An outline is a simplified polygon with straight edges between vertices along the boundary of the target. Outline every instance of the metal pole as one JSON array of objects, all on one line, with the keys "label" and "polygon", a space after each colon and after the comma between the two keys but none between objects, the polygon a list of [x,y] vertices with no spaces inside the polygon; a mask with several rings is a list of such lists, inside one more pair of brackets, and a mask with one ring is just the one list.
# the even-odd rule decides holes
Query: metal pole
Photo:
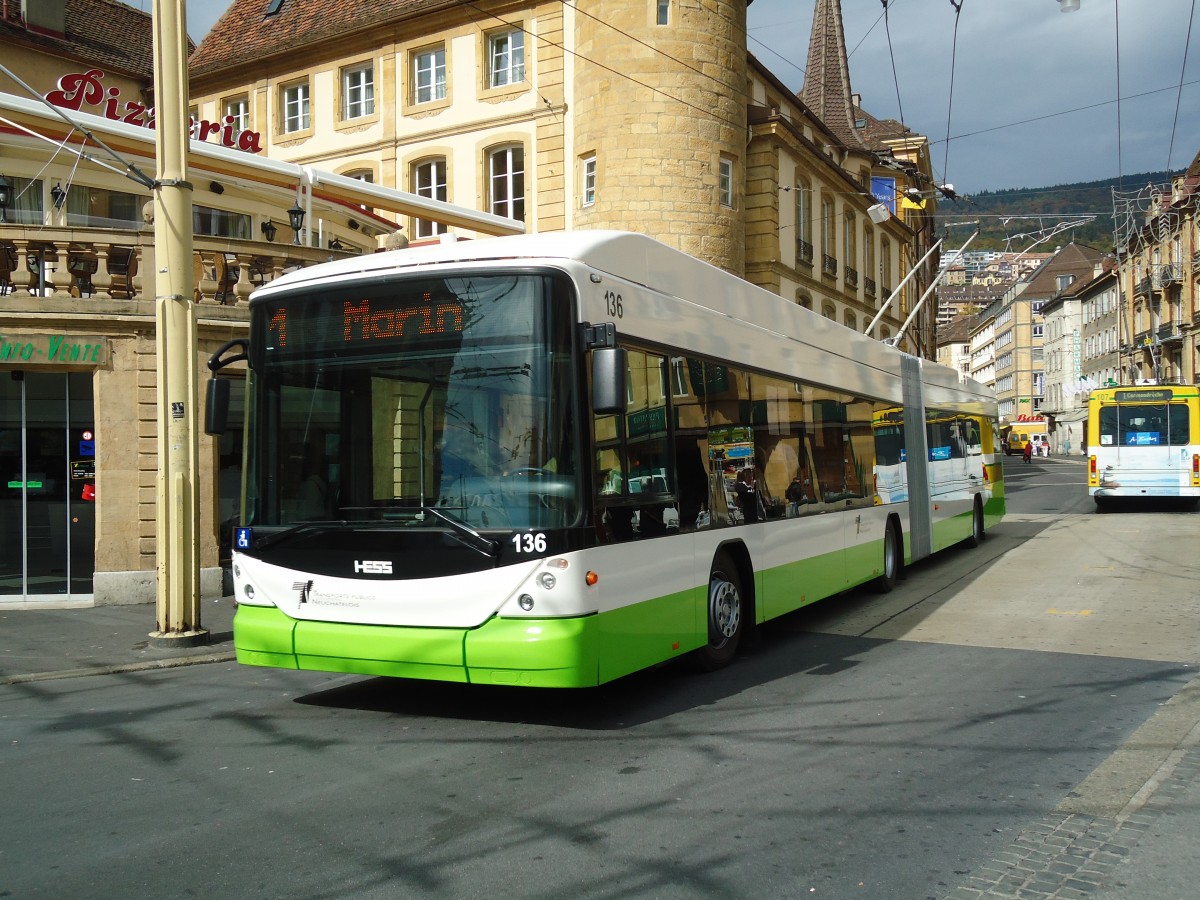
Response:
[{"label": "metal pole", "polygon": [[198,539],[196,318],[193,305],[191,187],[187,180],[189,110],[186,71],[186,0],[154,0],[153,13],[157,175],[154,194],[154,221],[157,375],[157,416],[156,631],[149,636],[158,645],[181,646],[207,643],[209,633],[200,627]]},{"label": "metal pole", "polygon": [[899,345],[906,331],[922,307],[929,294],[935,289],[944,275],[963,253],[974,238],[978,236],[980,232],[977,228],[958,250],[955,255],[938,273],[932,280],[929,286],[919,299],[910,314],[893,340],[895,347]]},{"label": "metal pole", "polygon": [[928,251],[910,270],[889,296],[863,333],[869,335],[908,281],[913,278],[923,264],[943,243],[943,239],[939,238]]}]

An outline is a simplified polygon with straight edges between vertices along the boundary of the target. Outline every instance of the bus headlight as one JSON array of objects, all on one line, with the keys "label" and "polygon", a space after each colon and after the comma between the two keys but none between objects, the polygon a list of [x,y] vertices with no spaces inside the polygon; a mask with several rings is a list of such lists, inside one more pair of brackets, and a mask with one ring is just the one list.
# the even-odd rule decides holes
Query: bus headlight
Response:
[{"label": "bus headlight", "polygon": [[527,594],[521,594],[518,599],[518,604],[522,610],[527,612],[532,610],[534,606],[534,601],[531,595]]},{"label": "bus headlight", "polygon": [[550,590],[554,588],[557,582],[556,576],[550,572],[542,572],[538,577],[538,581],[543,589]]},{"label": "bus headlight", "polygon": [[244,594],[247,600],[251,601],[254,599],[255,593],[253,586],[250,584],[246,584],[244,588]]}]

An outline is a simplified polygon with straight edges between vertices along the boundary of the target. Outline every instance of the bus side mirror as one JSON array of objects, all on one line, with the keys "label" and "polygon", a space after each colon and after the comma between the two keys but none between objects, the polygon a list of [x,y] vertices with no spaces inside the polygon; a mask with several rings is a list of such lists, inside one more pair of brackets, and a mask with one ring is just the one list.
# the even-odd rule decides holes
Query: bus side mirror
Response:
[{"label": "bus side mirror", "polygon": [[207,400],[205,414],[205,430],[206,434],[215,436],[224,434],[227,424],[230,399],[230,390],[231,380],[224,378],[214,378],[209,379],[207,387]]},{"label": "bus side mirror", "polygon": [[624,413],[627,404],[626,395],[627,351],[623,348],[615,347],[596,348],[592,353],[592,401],[593,413],[601,415]]}]

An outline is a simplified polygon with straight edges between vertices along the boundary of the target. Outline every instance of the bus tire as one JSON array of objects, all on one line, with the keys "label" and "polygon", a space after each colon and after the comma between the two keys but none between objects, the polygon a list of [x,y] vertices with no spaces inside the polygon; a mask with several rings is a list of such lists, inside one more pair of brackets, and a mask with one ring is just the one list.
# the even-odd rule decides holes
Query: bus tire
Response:
[{"label": "bus tire", "polygon": [[875,592],[883,594],[891,592],[894,588],[899,577],[902,564],[902,543],[900,539],[898,526],[893,519],[889,519],[885,525],[882,572],[871,584]]},{"label": "bus tire", "polygon": [[977,495],[973,506],[971,530],[970,534],[966,540],[966,544],[970,547],[978,547],[985,537],[985,531],[983,509],[982,503]]},{"label": "bus tire", "polygon": [[709,638],[708,644],[696,651],[695,662],[702,671],[714,671],[727,665],[733,660],[745,629],[745,616],[748,608],[741,586],[740,574],[732,559],[726,553],[719,553],[714,559],[710,574],[706,614]]}]

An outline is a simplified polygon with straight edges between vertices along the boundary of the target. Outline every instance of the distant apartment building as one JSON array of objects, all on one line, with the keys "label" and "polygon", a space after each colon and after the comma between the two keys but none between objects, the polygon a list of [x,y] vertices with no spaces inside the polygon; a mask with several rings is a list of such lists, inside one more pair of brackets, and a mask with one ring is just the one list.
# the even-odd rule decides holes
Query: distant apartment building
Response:
[{"label": "distant apartment building", "polygon": [[1200,195],[1200,154],[1183,174],[1167,185],[1149,187],[1140,198],[1141,207],[1130,211],[1131,228],[1118,228],[1117,243],[1121,297],[1120,383],[1158,382],[1196,384],[1200,379],[1200,243],[1200,225],[1197,221],[1197,200]]},{"label": "distant apartment building", "polygon": [[1087,412],[1087,398],[1090,391],[1101,384],[1091,377],[1086,370],[1090,347],[1085,348],[1089,338],[1085,335],[1085,319],[1089,312],[1103,307],[1103,298],[1114,294],[1115,278],[1110,261],[1106,260],[1097,266],[1091,278],[1081,277],[1043,306],[1044,329],[1043,340],[1044,397],[1040,411],[1047,418],[1053,451],[1060,453],[1078,452],[1082,445],[1083,425]]},{"label": "distant apartment building", "polygon": [[1039,415],[1045,398],[1045,378],[1043,362],[1044,320],[1042,311],[1047,302],[1067,290],[1081,278],[1091,279],[1095,265],[1104,257],[1099,251],[1072,243],[1058,251],[1031,275],[1013,285],[988,309],[976,331],[986,328],[994,331],[990,341],[971,344],[983,354],[990,353],[994,361],[994,384],[1001,418],[1014,422],[1018,416]]}]

